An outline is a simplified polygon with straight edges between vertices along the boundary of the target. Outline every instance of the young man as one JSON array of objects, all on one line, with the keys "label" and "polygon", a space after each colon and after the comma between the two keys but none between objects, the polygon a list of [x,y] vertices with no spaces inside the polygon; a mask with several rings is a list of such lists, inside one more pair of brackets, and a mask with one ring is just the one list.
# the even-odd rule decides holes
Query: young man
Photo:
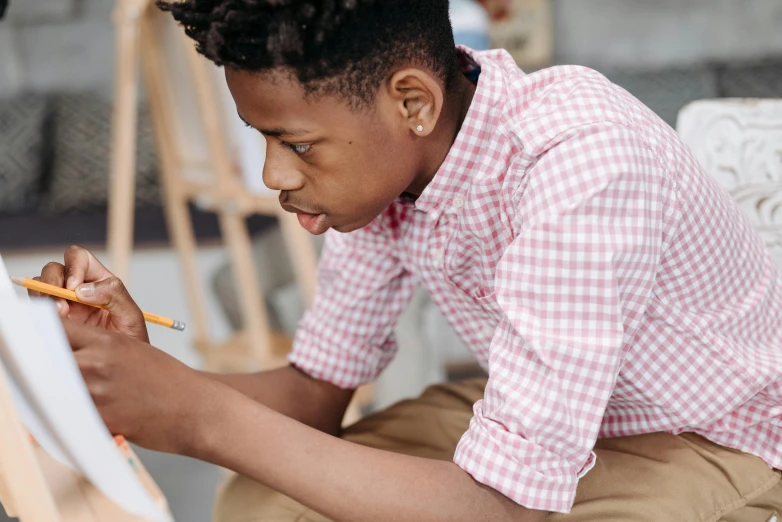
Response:
[{"label": "young man", "polygon": [[[542,521],[614,521],[766,521],[782,504],[782,358],[782,278],[758,236],[729,197],[711,181],[673,131],[634,98],[592,70],[563,66],[525,75],[504,51],[454,50],[446,0],[191,0],[161,5],[179,20],[205,56],[223,67],[240,116],[268,139],[264,181],[311,234],[327,233],[317,298],[300,325],[288,368],[252,375],[212,375],[195,372],[150,346],[141,314],[124,288],[86,249],[69,248],[63,264],[47,264],[42,279],[77,290],[85,301],[107,305],[106,312],[60,302],[65,327],[88,385],[109,428],[144,446],[205,459],[240,473],[223,487],[214,518],[219,521]],[[490,379],[432,388],[419,399],[392,407],[339,434],[340,420],[356,386],[376,378],[395,353],[392,326],[418,284],[422,283],[489,374]]]}]

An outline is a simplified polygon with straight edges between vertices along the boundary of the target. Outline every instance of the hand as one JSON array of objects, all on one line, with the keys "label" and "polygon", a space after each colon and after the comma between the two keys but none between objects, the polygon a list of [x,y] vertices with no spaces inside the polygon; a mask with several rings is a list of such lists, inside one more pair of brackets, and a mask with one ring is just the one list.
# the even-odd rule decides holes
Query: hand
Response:
[{"label": "hand", "polygon": [[198,410],[216,398],[213,388],[223,386],[202,376],[176,359],[148,344],[118,333],[64,319],[63,324],[77,363],[91,395],[107,427],[112,434],[121,434],[129,440],[146,448],[164,452],[186,454],[196,447],[204,415],[199,415]]},{"label": "hand", "polygon": [[[86,303],[104,306],[106,310],[62,299],[56,299],[58,312],[61,317],[70,319],[76,322],[101,327],[110,331],[124,334],[144,342],[150,342],[143,313],[133,300],[122,282],[104,267],[90,251],[78,246],[71,246],[64,252],[64,264],[53,262],[47,264],[43,269],[40,276],[33,279],[46,283],[75,291],[79,299]],[[29,291],[30,297],[47,297],[37,292]]]}]

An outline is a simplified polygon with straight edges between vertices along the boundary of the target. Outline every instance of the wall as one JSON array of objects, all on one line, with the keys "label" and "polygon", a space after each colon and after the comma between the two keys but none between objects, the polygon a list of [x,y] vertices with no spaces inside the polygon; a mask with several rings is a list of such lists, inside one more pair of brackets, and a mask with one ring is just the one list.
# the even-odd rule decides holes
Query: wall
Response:
[{"label": "wall", "polygon": [[0,24],[0,96],[7,96],[22,90],[47,91],[98,91],[107,98],[111,97],[113,69],[113,30],[111,19],[113,4],[110,0],[11,0],[6,17]]},{"label": "wall", "polygon": [[558,61],[593,66],[653,66],[657,67],[686,65],[706,61],[730,61],[751,60],[782,55],[782,2],[774,0],[554,0],[555,18],[555,47]]},{"label": "wall", "polygon": [[[598,67],[660,67],[690,65],[699,62],[755,59],[782,55],[782,1],[772,0],[552,0],[554,5],[556,58],[559,63],[575,63]],[[0,97],[23,89],[44,90],[96,90],[110,97],[113,71],[113,30],[110,17],[114,2],[110,0],[11,0],[7,19],[0,23]]]}]

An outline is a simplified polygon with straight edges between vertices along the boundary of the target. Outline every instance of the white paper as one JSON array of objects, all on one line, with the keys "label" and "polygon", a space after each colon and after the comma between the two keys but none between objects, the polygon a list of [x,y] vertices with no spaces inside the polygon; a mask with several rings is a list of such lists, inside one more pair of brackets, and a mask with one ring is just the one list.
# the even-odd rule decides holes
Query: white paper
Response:
[{"label": "white paper", "polygon": [[95,407],[79,371],[53,303],[49,301],[20,301],[3,283],[9,279],[0,257],[0,334],[4,342],[0,344],[0,355],[8,373],[16,406],[22,420],[29,431],[50,455],[87,478],[92,484],[129,513],[157,522],[171,522],[171,517],[154,500],[118,449]]},{"label": "white paper", "polygon": [[[19,416],[22,422],[31,433],[37,433],[36,439],[43,447],[47,448],[47,452],[56,460],[74,470],[76,465],[69,458],[57,439],[51,435],[45,423],[38,413],[29,403],[25,395],[21,392],[15,376],[16,372],[8,368],[6,377],[9,383],[10,391]],[[16,291],[0,255],[0,301],[14,302],[17,298]],[[0,356],[5,362],[6,356],[0,352]],[[0,343],[0,351],[4,348]]]},{"label": "white paper", "polygon": [[0,257],[0,299],[7,299],[16,298],[15,290],[11,281],[10,276],[7,272],[6,268],[1,255]]}]

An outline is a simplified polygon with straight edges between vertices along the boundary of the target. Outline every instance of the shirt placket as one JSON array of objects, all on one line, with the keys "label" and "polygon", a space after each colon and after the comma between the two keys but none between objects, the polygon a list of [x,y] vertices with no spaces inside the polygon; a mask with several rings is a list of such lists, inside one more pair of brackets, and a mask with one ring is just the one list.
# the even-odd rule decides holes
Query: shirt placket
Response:
[{"label": "shirt placket", "polygon": [[430,269],[439,281],[445,283],[447,263],[446,254],[446,249],[449,239],[453,238],[460,211],[464,208],[465,201],[463,197],[458,195],[434,208],[429,214],[431,224],[428,253],[428,264]]},{"label": "shirt placket", "polygon": [[448,232],[446,223],[447,217],[443,216],[441,209],[439,207],[432,210],[428,216],[430,223],[429,237],[427,241],[428,245],[426,255],[426,270],[430,273],[434,280],[441,284],[440,282],[444,276],[445,258],[445,242]]}]

